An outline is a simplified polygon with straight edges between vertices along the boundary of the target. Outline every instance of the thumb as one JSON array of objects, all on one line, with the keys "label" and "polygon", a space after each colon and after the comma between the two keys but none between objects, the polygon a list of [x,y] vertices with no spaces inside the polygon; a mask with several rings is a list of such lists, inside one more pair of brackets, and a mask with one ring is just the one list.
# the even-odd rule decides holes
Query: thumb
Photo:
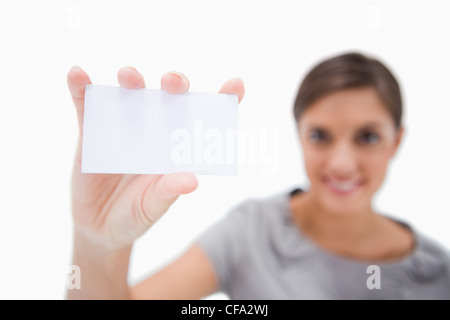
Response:
[{"label": "thumb", "polygon": [[195,190],[198,185],[198,180],[196,176],[189,172],[178,172],[162,175],[160,176],[153,186],[149,186],[145,192],[142,205],[144,213],[149,220],[154,223],[164,214],[180,195],[189,193]]}]

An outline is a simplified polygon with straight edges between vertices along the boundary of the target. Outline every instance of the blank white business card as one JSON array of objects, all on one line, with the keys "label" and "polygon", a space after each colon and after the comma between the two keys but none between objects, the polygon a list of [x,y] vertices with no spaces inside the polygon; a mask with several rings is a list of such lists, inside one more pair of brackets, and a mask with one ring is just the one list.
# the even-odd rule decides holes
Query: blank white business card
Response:
[{"label": "blank white business card", "polygon": [[111,86],[87,85],[85,93],[84,119],[82,153],[82,173],[148,174],[160,174],[185,171],[202,174],[232,175],[237,174],[237,157],[238,99],[237,95],[204,93],[190,93],[173,95],[161,90],[143,89],[132,90]]}]

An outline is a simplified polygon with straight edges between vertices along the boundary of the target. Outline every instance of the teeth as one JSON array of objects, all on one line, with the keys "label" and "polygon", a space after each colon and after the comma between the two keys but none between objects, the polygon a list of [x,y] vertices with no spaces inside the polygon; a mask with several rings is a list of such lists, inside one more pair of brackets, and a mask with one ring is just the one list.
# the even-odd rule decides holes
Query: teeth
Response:
[{"label": "teeth", "polygon": [[330,181],[330,183],[331,187],[339,191],[346,192],[350,191],[354,189],[358,186],[358,183],[354,181],[343,182],[337,181]]}]

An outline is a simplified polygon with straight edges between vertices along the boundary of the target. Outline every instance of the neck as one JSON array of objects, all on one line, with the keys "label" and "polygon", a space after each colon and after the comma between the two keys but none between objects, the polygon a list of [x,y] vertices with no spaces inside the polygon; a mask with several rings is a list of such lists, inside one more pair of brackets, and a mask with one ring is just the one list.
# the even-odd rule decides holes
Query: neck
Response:
[{"label": "neck", "polygon": [[325,247],[332,247],[337,249],[342,248],[354,247],[355,244],[361,243],[370,236],[377,218],[370,205],[364,208],[350,212],[332,212],[324,208],[316,199],[313,194],[305,193],[294,198],[291,202],[295,221],[304,234]]}]

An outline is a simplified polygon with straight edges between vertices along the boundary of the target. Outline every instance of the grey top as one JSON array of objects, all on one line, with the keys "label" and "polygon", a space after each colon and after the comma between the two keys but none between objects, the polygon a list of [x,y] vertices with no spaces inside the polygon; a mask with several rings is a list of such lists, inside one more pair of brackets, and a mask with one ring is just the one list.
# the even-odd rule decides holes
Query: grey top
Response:
[{"label": "grey top", "polygon": [[303,235],[293,222],[289,205],[290,192],[282,192],[273,196],[261,199],[249,199],[236,206],[220,221],[203,233],[197,241],[211,262],[219,281],[219,291],[224,293],[231,299],[384,299],[450,299],[450,254],[448,250],[403,222],[393,220],[411,229],[415,238],[415,248],[408,257],[394,262],[382,263],[372,263],[343,257],[325,250]]}]

